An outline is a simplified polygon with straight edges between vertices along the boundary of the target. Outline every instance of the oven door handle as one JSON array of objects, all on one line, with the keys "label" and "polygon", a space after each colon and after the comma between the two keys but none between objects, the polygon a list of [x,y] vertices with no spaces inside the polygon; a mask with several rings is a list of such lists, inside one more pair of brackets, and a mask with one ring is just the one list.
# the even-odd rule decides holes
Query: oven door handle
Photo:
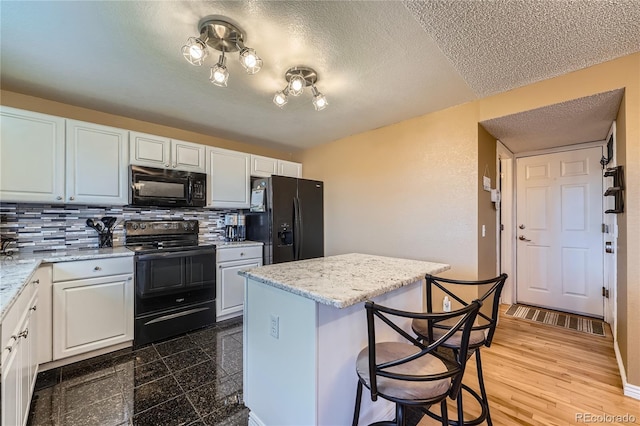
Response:
[{"label": "oven door handle", "polygon": [[143,254],[136,254],[135,256],[137,261],[142,261],[160,259],[165,259],[185,257],[190,257],[195,255],[208,254],[215,256],[215,248],[209,248],[205,249],[183,251],[162,252],[158,252]]},{"label": "oven door handle", "polygon": [[188,176],[187,181],[187,203],[190,207],[192,205],[193,193],[192,194],[193,184],[193,180],[191,176]]}]

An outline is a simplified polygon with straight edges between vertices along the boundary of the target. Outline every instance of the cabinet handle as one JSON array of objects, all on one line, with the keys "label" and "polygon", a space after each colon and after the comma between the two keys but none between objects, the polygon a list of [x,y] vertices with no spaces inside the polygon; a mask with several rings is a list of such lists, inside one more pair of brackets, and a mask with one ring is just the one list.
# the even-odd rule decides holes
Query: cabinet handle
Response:
[{"label": "cabinet handle", "polygon": [[15,343],[18,339],[19,336],[13,335],[9,338],[14,340],[13,344],[7,345],[5,348],[6,351],[7,349],[10,353],[13,349],[13,347]]},{"label": "cabinet handle", "polygon": [[73,201],[74,199],[75,201],[75,197],[71,196],[70,195],[69,200]]},{"label": "cabinet handle", "polygon": [[165,167],[170,167],[170,165],[171,164],[167,163],[166,162]]},{"label": "cabinet handle", "polygon": [[102,268],[98,266],[96,266],[95,268],[94,266],[94,271],[98,271],[102,270]]},{"label": "cabinet handle", "polygon": [[173,166],[173,168],[176,168],[177,166],[178,165],[174,163]]},{"label": "cabinet handle", "polygon": [[17,336],[20,338],[24,338],[26,339],[28,335],[29,331],[28,328],[26,329]]},{"label": "cabinet handle", "polygon": [[61,196],[57,196],[56,198],[57,200],[61,200],[64,198]]},{"label": "cabinet handle", "polygon": [[40,282],[40,280],[38,279],[34,280],[33,279],[32,284],[39,284]]},{"label": "cabinet handle", "polygon": [[244,256],[245,254],[246,253],[242,252],[241,251],[240,256]]},{"label": "cabinet handle", "polygon": [[37,310],[37,306],[35,304],[31,309],[32,311],[36,311]]}]

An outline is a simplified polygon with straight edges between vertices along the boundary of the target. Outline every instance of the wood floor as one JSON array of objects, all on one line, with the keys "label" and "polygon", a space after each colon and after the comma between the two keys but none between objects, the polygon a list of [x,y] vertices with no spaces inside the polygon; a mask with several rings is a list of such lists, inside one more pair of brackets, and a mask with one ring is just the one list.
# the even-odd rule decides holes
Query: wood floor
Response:
[{"label": "wood floor", "polygon": [[[636,417],[634,422],[624,422],[607,419],[603,422],[591,422],[591,424],[604,424],[619,425],[640,424],[640,401],[623,395],[610,329],[606,327],[607,337],[602,337],[509,317],[503,314],[509,305],[502,305],[500,320],[491,348],[482,347],[483,372],[494,425],[537,425],[550,426],[581,425],[589,422],[576,418],[578,414],[622,416],[626,414]],[[477,390],[475,358],[471,358],[465,373],[465,383]],[[479,408],[471,403],[465,405],[465,417],[479,414]],[[420,421],[419,426],[438,425],[436,421],[428,418]],[[455,411],[455,405],[449,403],[450,417]]]}]

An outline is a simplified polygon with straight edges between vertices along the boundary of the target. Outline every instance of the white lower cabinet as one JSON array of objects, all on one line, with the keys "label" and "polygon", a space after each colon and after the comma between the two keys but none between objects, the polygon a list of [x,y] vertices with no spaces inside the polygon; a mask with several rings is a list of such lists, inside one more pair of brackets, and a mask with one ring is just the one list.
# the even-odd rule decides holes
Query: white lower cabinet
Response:
[{"label": "white lower cabinet", "polygon": [[31,397],[37,374],[37,315],[38,293],[37,284],[32,281],[33,285],[28,284],[16,301],[6,314],[2,324],[2,340],[3,348],[1,364],[2,371],[1,392],[2,396],[1,411],[2,425],[25,425],[28,417]]},{"label": "white lower cabinet", "polygon": [[[56,263],[53,268],[53,359],[56,360],[133,340],[133,306],[134,302],[133,265],[133,258],[114,258],[107,259]],[[109,275],[109,271],[121,273],[117,275]]]},{"label": "white lower cabinet", "polygon": [[217,276],[216,315],[217,321],[220,321],[242,315],[243,311],[244,297],[244,277],[238,275],[239,270],[262,266],[262,246],[251,246],[249,247],[239,247],[217,248]]}]

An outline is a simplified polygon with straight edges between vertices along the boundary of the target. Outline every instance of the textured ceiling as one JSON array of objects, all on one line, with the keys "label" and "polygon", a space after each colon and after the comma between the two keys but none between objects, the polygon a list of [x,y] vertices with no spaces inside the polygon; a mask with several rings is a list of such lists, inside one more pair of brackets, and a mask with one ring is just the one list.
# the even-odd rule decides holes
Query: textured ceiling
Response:
[{"label": "textured ceiling", "polygon": [[[179,1],[0,1],[0,83],[2,88],[102,111],[217,136],[292,151],[383,126],[598,63],[640,50],[640,9],[638,1],[432,1],[426,2],[370,1],[233,1],[229,2]],[[218,53],[213,51],[203,67],[193,67],[184,60],[179,52],[187,37],[197,35],[198,21],[209,15],[227,16],[246,31],[245,44],[255,49],[265,62],[261,72],[249,77],[232,54],[227,61],[230,74],[228,88],[218,88],[208,83],[209,69],[215,62]],[[273,94],[285,86],[284,71],[297,64],[315,68],[319,76],[318,89],[326,95],[330,106],[319,113],[312,108],[310,92],[291,100],[282,111],[272,104]]]},{"label": "textured ceiling", "polygon": [[481,122],[485,129],[500,141],[514,153],[571,145],[588,142],[605,140],[612,122],[616,117],[624,92],[623,88],[612,91],[606,92],[528,111]]}]

